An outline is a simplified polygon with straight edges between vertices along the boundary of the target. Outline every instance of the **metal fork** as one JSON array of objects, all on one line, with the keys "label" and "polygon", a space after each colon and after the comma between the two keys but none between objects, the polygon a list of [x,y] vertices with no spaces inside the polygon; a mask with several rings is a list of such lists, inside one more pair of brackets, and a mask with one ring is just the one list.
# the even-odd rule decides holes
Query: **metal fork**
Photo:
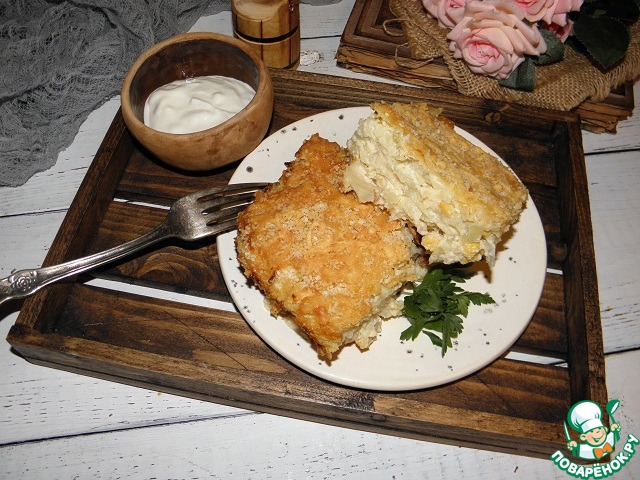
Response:
[{"label": "metal fork", "polygon": [[173,237],[191,241],[218,234],[235,227],[238,213],[253,201],[256,192],[265,187],[267,183],[245,183],[212,188],[185,196],[174,202],[163,222],[143,236],[120,245],[92,255],[60,264],[36,269],[20,270],[5,278],[0,280],[0,304],[7,300],[28,297],[45,286],[73,275],[81,273],[138,251],[162,240]]}]

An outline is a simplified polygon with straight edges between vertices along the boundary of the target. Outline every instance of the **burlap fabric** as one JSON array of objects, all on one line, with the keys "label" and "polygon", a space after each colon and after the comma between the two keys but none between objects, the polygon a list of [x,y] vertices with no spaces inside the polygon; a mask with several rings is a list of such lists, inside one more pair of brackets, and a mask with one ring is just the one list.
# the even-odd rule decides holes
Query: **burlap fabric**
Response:
[{"label": "burlap fabric", "polygon": [[636,22],[632,27],[632,41],[625,58],[616,66],[605,72],[597,68],[589,59],[570,48],[565,48],[565,59],[550,65],[536,67],[535,87],[533,92],[520,91],[501,87],[495,79],[472,73],[462,59],[455,59],[449,48],[449,41],[445,38],[449,30],[439,26],[436,20],[428,16],[420,0],[390,0],[390,9],[402,25],[412,57],[416,60],[429,61],[441,56],[447,65],[459,91],[465,95],[505,101],[531,106],[567,111],[576,107],[586,100],[597,102],[604,100],[613,88],[627,81],[636,79],[640,74],[640,22]]}]

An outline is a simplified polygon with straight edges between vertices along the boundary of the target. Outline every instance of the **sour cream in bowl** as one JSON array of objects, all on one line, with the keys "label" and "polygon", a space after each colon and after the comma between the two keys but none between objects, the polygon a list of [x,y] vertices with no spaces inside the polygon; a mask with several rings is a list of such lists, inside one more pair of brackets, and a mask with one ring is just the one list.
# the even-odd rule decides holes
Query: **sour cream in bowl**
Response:
[{"label": "sour cream in bowl", "polygon": [[209,171],[238,161],[258,146],[268,132],[273,112],[274,92],[270,73],[258,54],[248,45],[234,37],[208,32],[196,32],[178,35],[155,45],[142,54],[134,63],[125,77],[121,91],[122,116],[129,131],[138,142],[142,154],[153,160],[157,160],[182,170],[193,171]]},{"label": "sour cream in bowl", "polygon": [[144,110],[144,124],[158,131],[176,134],[185,134],[201,131],[219,125],[234,116],[247,106],[255,95],[255,90],[248,84],[235,78],[216,75],[212,75],[173,81],[160,87],[153,91],[146,100]]}]

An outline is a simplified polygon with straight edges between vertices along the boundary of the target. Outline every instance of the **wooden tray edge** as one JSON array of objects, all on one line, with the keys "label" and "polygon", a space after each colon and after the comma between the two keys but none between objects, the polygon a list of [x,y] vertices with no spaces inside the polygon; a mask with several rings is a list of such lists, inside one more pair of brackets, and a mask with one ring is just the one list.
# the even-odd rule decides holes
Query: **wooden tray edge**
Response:
[{"label": "wooden tray edge", "polygon": [[[292,396],[290,400],[277,406],[271,406],[259,401],[263,394],[244,391],[240,389],[222,394],[219,385],[212,383],[208,384],[200,382],[194,389],[191,378],[178,378],[165,372],[140,369],[136,377],[131,374],[133,367],[127,364],[120,375],[115,361],[105,362],[103,357],[91,358],[76,351],[66,350],[52,334],[44,335],[39,332],[23,328],[12,328],[7,340],[24,359],[35,365],[48,367],[146,389],[151,389],[190,398],[241,408],[335,426],[400,437],[540,458],[547,458],[556,450],[564,446],[560,433],[562,428],[558,424],[483,413],[478,421],[499,427],[501,420],[519,423],[521,431],[557,431],[558,441],[542,440],[534,435],[524,437],[486,432],[479,436],[477,430],[451,425],[449,435],[443,434],[441,422],[423,422],[418,430],[414,421],[400,421],[405,427],[388,423],[389,418],[385,415],[374,412],[369,413],[355,408],[350,411],[337,405],[325,404],[321,415],[312,411],[315,405]],[[450,409],[446,407],[435,406],[431,408],[441,408],[441,413],[446,414]],[[96,343],[79,339],[77,343]],[[184,362],[175,358],[175,363]],[[101,345],[106,350],[110,347]],[[474,412],[466,412],[473,416]]]}]

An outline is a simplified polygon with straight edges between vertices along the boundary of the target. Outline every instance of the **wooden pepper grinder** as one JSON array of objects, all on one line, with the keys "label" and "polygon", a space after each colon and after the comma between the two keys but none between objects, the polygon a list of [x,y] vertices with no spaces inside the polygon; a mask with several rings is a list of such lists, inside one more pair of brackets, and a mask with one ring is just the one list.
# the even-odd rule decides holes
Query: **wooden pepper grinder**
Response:
[{"label": "wooden pepper grinder", "polygon": [[232,15],[234,36],[242,40],[253,47],[268,67],[296,69],[299,64],[300,58],[300,31],[299,8],[298,0],[232,0]]}]

